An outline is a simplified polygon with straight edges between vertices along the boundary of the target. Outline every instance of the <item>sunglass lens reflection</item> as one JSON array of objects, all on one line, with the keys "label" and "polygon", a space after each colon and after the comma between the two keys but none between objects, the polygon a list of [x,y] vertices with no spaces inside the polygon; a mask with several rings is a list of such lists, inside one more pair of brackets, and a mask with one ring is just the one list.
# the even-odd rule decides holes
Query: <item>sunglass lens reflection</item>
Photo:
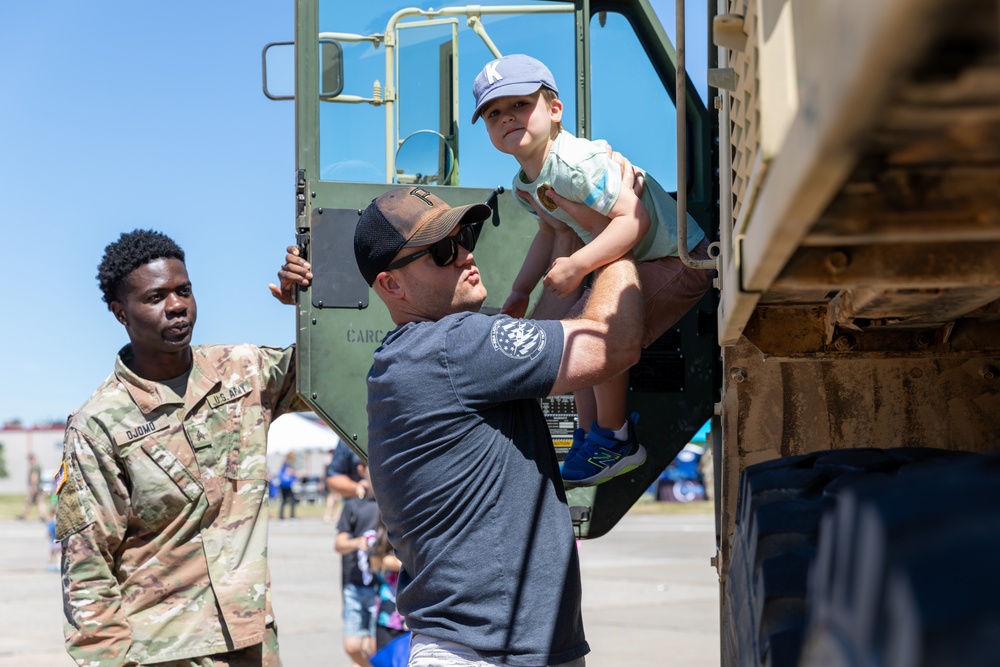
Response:
[{"label": "sunglass lens reflection", "polygon": [[447,237],[433,244],[428,248],[433,260],[437,266],[442,267],[446,266],[454,262],[458,257],[458,244],[472,253],[476,244],[476,239],[474,231],[471,226],[463,226],[456,236]]}]

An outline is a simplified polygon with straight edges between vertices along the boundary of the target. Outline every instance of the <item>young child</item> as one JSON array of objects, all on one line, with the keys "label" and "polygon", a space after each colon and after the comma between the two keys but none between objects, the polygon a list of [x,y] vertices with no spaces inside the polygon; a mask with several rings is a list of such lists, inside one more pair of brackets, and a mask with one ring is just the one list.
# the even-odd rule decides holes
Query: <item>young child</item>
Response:
[{"label": "young child", "polygon": [[371,569],[378,574],[379,587],[377,604],[376,637],[376,650],[380,651],[390,642],[407,632],[405,620],[396,610],[396,595],[401,564],[389,540],[386,527],[379,517],[375,541],[368,555]]},{"label": "young child", "polygon": [[[502,311],[514,317],[525,317],[529,297],[539,280],[561,300],[574,295],[587,274],[630,251],[634,254],[642,283],[646,323],[643,345],[648,346],[672,326],[701,298],[711,284],[712,272],[688,268],[678,258],[676,201],[646,173],[641,203],[629,189],[623,189],[620,168],[608,155],[607,144],[577,138],[561,127],[563,107],[552,74],[539,60],[517,53],[489,62],[473,82],[476,105],[472,123],[483,117],[491,142],[500,151],[514,156],[522,168],[512,181],[517,200],[539,218],[539,229]],[[561,469],[566,486],[596,485],[640,466],[647,457],[634,432],[637,414],[626,417],[627,372],[575,396],[581,427],[590,424],[590,430],[578,429]],[[686,221],[689,253],[696,258],[708,258],[708,240],[690,215]],[[562,199],[585,204],[605,219],[595,220],[596,215],[577,221],[556,205]],[[563,241],[567,225],[585,244],[567,255]]]}]

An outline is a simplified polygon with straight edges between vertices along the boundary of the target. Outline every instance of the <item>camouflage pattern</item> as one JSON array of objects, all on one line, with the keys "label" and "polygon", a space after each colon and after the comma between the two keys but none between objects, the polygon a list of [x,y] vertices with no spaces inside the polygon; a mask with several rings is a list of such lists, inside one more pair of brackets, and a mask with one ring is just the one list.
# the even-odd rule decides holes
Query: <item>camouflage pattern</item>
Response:
[{"label": "camouflage pattern", "polygon": [[114,372],[70,420],[65,438],[66,479],[58,495],[57,538],[62,541],[64,604],[67,650],[80,666],[101,667],[182,660],[234,651],[268,641],[265,625],[273,622],[266,562],[267,508],[266,434],[271,421],[282,413],[308,409],[295,392],[294,350],[243,345],[192,346],[193,364],[183,402],[164,384],[146,381],[127,369],[130,346],[120,352]]},{"label": "camouflage pattern", "polygon": [[274,624],[268,624],[264,641],[260,644],[230,652],[195,658],[157,663],[155,667],[282,667],[278,654],[277,645],[277,632]]}]

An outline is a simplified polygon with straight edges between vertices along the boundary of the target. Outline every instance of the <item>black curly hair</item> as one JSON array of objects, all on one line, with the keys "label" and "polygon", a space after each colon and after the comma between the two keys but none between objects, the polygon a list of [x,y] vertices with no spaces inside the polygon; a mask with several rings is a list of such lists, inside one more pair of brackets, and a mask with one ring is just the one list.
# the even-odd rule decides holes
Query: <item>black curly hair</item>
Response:
[{"label": "black curly hair", "polygon": [[141,230],[137,229],[130,232],[122,233],[118,240],[106,246],[102,260],[98,267],[97,278],[105,302],[110,310],[112,302],[119,299],[120,292],[130,274],[136,269],[158,259],[166,258],[177,259],[184,263],[185,255],[182,249],[170,238],[162,233],[151,230]]}]

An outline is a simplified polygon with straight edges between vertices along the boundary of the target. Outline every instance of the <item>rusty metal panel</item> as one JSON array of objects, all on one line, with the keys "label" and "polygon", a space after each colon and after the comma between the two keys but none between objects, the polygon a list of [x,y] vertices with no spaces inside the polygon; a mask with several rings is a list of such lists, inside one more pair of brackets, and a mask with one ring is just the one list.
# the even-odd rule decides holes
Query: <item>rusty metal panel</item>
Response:
[{"label": "rusty metal panel", "polygon": [[[916,351],[905,357],[874,354],[837,358],[780,359],[766,356],[745,337],[737,345],[723,349],[722,445],[722,555],[727,559],[733,529],[739,476],[747,466],[766,460],[824,450],[860,447],[935,447],[952,450],[1000,452],[1000,349],[989,355],[973,353],[946,357]],[[995,330],[988,340],[992,344],[999,340]],[[987,342],[981,336],[975,344]]]}]

